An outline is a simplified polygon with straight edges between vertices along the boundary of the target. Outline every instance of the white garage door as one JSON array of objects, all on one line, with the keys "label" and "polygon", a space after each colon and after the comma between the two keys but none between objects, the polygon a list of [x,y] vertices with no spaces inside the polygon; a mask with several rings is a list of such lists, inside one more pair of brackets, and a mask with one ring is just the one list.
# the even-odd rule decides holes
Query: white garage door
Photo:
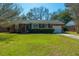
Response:
[{"label": "white garage door", "polygon": [[62,31],[62,27],[60,26],[53,26],[54,30],[54,33],[61,33]]}]

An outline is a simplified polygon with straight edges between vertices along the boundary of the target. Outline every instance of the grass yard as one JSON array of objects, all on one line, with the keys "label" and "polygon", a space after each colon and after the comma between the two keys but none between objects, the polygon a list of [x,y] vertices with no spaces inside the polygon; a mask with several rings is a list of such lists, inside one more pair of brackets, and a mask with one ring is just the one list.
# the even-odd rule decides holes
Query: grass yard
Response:
[{"label": "grass yard", "polygon": [[4,33],[0,33],[0,55],[3,56],[50,56],[63,55],[61,56],[66,55],[64,56],[68,55],[69,56],[74,55],[78,56],[77,55],[79,56],[79,40],[76,40],[62,36],[54,34],[14,34]]},{"label": "grass yard", "polygon": [[77,32],[67,31],[68,34],[71,34],[79,36],[79,34]]}]

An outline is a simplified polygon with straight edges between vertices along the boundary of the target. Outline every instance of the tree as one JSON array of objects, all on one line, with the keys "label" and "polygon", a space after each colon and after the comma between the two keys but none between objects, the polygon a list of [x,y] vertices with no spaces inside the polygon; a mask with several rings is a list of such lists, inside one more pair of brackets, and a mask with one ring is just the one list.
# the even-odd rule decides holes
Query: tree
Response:
[{"label": "tree", "polygon": [[31,11],[29,12],[28,12],[26,16],[27,16],[27,19],[32,20],[33,20],[33,15]]},{"label": "tree", "polygon": [[23,20],[27,20],[27,16],[24,14],[20,16],[22,19]]},{"label": "tree", "polygon": [[65,24],[71,20],[72,20],[71,14],[67,11],[69,10],[64,9],[66,10],[58,10],[58,11],[53,13],[51,19],[54,20],[52,19],[56,20],[59,20],[65,23]]},{"label": "tree", "polygon": [[7,19],[12,18],[20,14],[21,11],[19,7],[18,6],[18,5],[11,3],[1,3],[0,6],[0,20],[2,18],[3,19]]},{"label": "tree", "polygon": [[66,9],[69,9],[70,13],[72,13],[72,17],[73,17],[76,23],[76,30],[78,34],[79,32],[79,3],[67,3],[64,5],[68,8]]},{"label": "tree", "polygon": [[49,20],[49,18],[50,14],[48,9],[43,7],[38,7],[40,8],[36,8],[30,9],[30,11],[26,14],[28,15],[26,15],[29,20]]},{"label": "tree", "polygon": [[[16,4],[10,3],[0,3],[0,25],[4,26],[5,23],[10,24],[10,20],[11,21],[15,18],[17,17],[15,16],[19,16],[21,12],[21,11],[20,7]],[[7,25],[6,24],[6,26],[7,26]]]},{"label": "tree", "polygon": [[59,14],[59,20],[63,21],[65,24],[70,21],[74,19],[72,18],[70,12],[69,14],[68,10],[64,9],[66,10],[61,11]]},{"label": "tree", "polygon": [[57,12],[53,12],[53,14],[51,14],[51,20],[57,20],[58,19],[58,15]]}]

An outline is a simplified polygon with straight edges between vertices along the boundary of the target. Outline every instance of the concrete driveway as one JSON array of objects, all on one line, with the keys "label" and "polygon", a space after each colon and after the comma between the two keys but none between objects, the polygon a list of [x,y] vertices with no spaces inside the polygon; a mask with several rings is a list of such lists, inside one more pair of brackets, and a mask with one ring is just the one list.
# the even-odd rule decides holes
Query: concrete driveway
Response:
[{"label": "concrete driveway", "polygon": [[79,36],[74,35],[70,34],[59,34],[67,37],[69,37],[74,39],[78,39],[79,41]]}]

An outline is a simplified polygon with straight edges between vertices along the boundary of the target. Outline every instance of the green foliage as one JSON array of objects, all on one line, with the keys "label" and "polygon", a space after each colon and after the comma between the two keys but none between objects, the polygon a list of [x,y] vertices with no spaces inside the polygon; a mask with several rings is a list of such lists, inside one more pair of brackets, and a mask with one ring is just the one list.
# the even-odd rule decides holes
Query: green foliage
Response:
[{"label": "green foliage", "polygon": [[68,11],[62,11],[59,15],[60,20],[64,22],[65,24],[71,20],[73,19]]},{"label": "green foliage", "polygon": [[68,31],[67,27],[64,27],[63,30],[64,32]]},{"label": "green foliage", "polygon": [[54,29],[32,29],[28,31],[31,33],[53,33],[54,31]]},{"label": "green foliage", "polygon": [[51,20],[55,19],[53,20],[59,20],[65,23],[65,24],[74,18],[71,17],[71,14],[67,11],[69,10],[61,10],[57,12],[56,12],[52,15]]}]

